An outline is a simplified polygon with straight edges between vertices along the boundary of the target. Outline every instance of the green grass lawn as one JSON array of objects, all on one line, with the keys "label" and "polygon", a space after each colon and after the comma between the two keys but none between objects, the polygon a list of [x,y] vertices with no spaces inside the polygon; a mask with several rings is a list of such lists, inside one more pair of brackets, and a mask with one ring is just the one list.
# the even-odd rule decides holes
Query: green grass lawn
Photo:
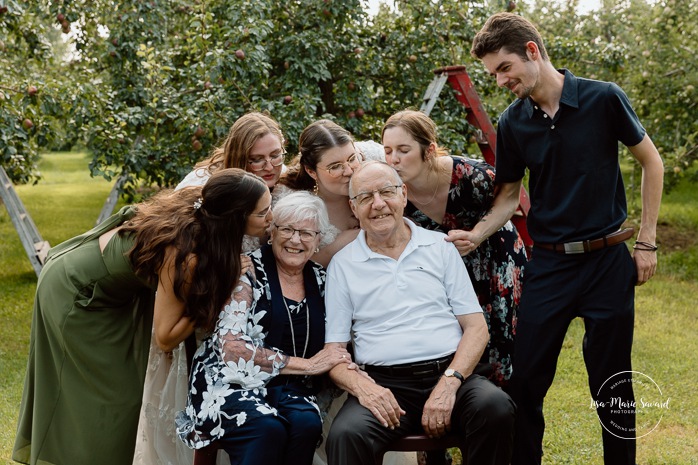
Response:
[{"label": "green grass lawn", "polygon": [[[14,439],[27,355],[33,298],[36,282],[36,276],[4,205],[0,210],[0,318],[2,322],[2,343],[0,347],[0,455],[1,463],[13,463],[10,458]],[[53,245],[91,228],[94,224],[111,189],[111,184],[103,179],[91,178],[88,169],[89,157],[84,153],[53,153],[44,156],[40,166],[44,179],[37,185],[16,186],[16,190],[43,238]]]},{"label": "green grass lawn", "polygon": [[[651,282],[637,289],[634,368],[654,379],[670,402],[655,431],[638,440],[638,463],[642,465],[662,464],[698,464],[698,395],[693,391],[698,387],[696,371],[698,367],[698,316],[693,303],[698,291],[698,246],[693,236],[698,229],[698,188],[686,183],[665,197],[661,212],[659,273]],[[0,207],[0,316],[3,322],[0,352],[0,463],[9,464],[22,388],[28,345],[32,306],[36,277],[6,210]],[[572,324],[565,340],[555,381],[546,401],[545,464],[602,464],[600,426],[593,411],[589,408],[590,400],[581,350],[583,327],[581,320],[575,320]],[[111,183],[89,177],[87,154],[70,152],[45,155],[40,167],[45,178],[37,186],[17,186],[17,191],[45,240],[54,245],[92,227],[111,188]]]}]

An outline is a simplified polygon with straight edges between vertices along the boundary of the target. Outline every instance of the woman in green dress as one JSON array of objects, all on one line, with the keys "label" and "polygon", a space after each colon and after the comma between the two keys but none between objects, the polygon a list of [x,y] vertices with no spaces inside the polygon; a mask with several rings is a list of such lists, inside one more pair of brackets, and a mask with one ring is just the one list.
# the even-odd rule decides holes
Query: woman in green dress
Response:
[{"label": "woman in green dress", "polygon": [[124,209],[87,233],[64,242],[51,250],[38,281],[33,317],[28,365],[13,457],[15,461],[30,464],[74,465],[78,464],[129,465],[132,461],[152,325],[159,346],[166,351],[172,350],[198,326],[212,331],[220,310],[231,294],[241,270],[241,245],[243,234],[262,236],[271,223],[271,196],[263,179],[239,169],[224,169],[213,174],[205,186],[158,194],[148,202]]}]

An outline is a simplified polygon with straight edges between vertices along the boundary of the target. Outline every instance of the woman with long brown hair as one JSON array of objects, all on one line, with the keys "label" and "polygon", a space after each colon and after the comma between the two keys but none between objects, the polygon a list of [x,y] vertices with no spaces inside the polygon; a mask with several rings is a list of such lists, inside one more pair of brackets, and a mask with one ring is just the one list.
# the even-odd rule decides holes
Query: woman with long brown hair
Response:
[{"label": "woman with long brown hair", "polygon": [[[153,463],[191,463],[194,453],[181,442],[175,439],[174,417],[177,410],[184,408],[188,386],[189,361],[183,343],[170,352],[163,352],[153,340],[151,344],[138,432],[139,439],[134,456],[133,465],[149,465]],[[284,167],[285,149],[285,139],[279,125],[269,114],[253,111],[240,116],[233,124],[224,140],[214,149],[209,158],[199,162],[175,189],[204,185],[214,172],[227,168],[238,168],[260,176],[271,191],[275,186]],[[258,237],[254,235],[243,235],[242,251],[246,253],[259,249],[263,234]],[[205,336],[205,332],[198,332],[198,340]]]},{"label": "woman with long brown hair", "polygon": [[325,346],[324,268],[309,259],[318,247],[333,240],[327,212],[323,201],[307,192],[295,192],[278,201],[273,208],[274,222],[271,227],[269,244],[250,254],[252,265],[241,279],[230,300],[221,311],[216,330],[204,340],[194,359],[188,403],[176,417],[178,435],[190,448],[201,449],[215,442],[215,447],[225,449],[234,464],[286,464],[310,465],[320,437],[322,425],[317,396],[324,384],[320,376],[339,363],[350,363],[350,355],[346,350]]},{"label": "woman with long brown hair", "polygon": [[28,464],[47,463],[61,465],[92,463],[122,465],[132,461],[152,325],[157,343],[165,352],[173,349],[197,327],[213,329],[219,310],[230,296],[241,271],[241,244],[243,234],[262,235],[271,222],[269,189],[261,178],[238,169],[226,169],[215,172],[205,186],[159,193],[147,202],[123,209],[90,231],[56,246],[50,251],[38,281],[31,334],[28,366],[13,459]]},{"label": "woman with long brown hair", "polygon": [[328,211],[331,224],[340,232],[333,242],[323,247],[312,259],[326,267],[335,252],[350,242],[358,235],[359,225],[349,206],[348,183],[355,169],[359,167],[363,157],[355,147],[351,133],[330,120],[323,119],[314,122],[305,128],[299,138],[299,154],[293,161],[287,172],[281,177],[279,184],[293,190],[305,190],[313,192],[324,201]]}]

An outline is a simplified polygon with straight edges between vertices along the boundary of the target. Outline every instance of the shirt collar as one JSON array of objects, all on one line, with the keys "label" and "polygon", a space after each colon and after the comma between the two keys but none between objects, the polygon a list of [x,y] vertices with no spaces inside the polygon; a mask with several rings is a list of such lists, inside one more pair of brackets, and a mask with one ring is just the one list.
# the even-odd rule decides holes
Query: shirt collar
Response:
[{"label": "shirt collar", "polygon": [[557,70],[565,76],[560,103],[575,108],[579,108],[578,93],[578,78],[568,70],[563,68],[564,69]]},{"label": "shirt collar", "polygon": [[[574,108],[578,108],[578,78],[568,70],[564,68],[557,70],[564,75],[564,80],[560,103]],[[533,116],[534,112],[534,108],[537,104],[529,97],[524,102],[524,107],[529,118]]]},{"label": "shirt collar", "polygon": [[[410,252],[418,247],[432,245],[436,240],[436,236],[428,234],[424,229],[418,226],[412,221],[403,217],[403,221],[407,224],[411,231],[411,237],[405,249]],[[359,262],[367,261],[371,258],[383,258],[386,256],[373,252],[367,244],[365,232],[362,228],[353,244],[352,255],[352,261]]]}]

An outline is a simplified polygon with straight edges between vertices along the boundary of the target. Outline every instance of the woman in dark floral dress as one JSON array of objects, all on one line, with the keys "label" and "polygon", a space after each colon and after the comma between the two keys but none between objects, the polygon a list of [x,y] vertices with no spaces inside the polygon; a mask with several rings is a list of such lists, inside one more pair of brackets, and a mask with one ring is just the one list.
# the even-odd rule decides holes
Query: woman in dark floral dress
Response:
[{"label": "woman in dark floral dress", "polygon": [[[430,118],[421,112],[405,110],[390,117],[383,128],[382,137],[387,162],[396,169],[407,186],[408,203],[404,214],[426,229],[442,231],[458,246],[457,232],[471,229],[489,210],[494,198],[494,169],[482,161],[447,155],[436,143],[436,126]],[[490,331],[490,340],[481,361],[487,369],[481,373],[500,386],[505,386],[513,371],[512,361],[517,310],[520,298],[524,265],[527,259],[524,244],[512,223],[508,222],[504,227],[484,241],[474,251],[462,256],[484,312]]]}]

